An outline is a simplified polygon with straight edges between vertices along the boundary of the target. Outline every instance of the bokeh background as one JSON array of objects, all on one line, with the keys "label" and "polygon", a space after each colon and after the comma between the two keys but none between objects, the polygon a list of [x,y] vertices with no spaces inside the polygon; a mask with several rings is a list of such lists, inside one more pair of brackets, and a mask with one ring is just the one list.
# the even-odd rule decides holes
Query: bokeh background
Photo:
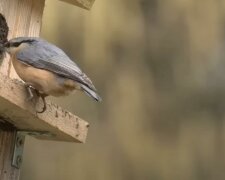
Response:
[{"label": "bokeh background", "polygon": [[91,123],[87,144],[79,144],[59,142],[40,141],[30,137],[26,141],[23,165],[21,175],[21,180],[225,180],[225,174],[225,16],[225,1],[213,0],[121,0],[97,0],[90,12],[56,0],[47,0],[43,20],[41,36],[56,44],[67,52],[92,79],[103,99],[103,103],[96,103],[84,94],[78,92],[68,97],[52,100]]}]

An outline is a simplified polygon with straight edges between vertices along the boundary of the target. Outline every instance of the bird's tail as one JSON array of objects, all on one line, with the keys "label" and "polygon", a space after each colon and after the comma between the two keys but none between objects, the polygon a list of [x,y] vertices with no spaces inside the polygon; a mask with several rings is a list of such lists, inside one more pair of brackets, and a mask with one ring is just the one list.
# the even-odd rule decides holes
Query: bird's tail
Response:
[{"label": "bird's tail", "polygon": [[82,91],[83,89],[85,93],[89,96],[93,98],[97,101],[102,101],[101,97],[94,91],[92,90],[88,87],[82,84],[81,85]]}]

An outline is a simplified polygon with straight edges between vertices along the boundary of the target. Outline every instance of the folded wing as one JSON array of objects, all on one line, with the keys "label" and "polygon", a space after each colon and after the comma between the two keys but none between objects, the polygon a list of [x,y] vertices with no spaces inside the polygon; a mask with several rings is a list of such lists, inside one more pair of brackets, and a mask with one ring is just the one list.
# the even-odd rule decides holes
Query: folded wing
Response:
[{"label": "folded wing", "polygon": [[26,48],[21,49],[17,54],[17,59],[18,59],[24,63],[25,63],[34,67],[47,70],[55,73],[60,76],[66,77],[66,78],[74,80],[87,87],[94,91],[96,91],[96,89],[91,81],[72,60],[60,49],[54,45],[46,41],[39,38],[35,38],[32,45]]}]

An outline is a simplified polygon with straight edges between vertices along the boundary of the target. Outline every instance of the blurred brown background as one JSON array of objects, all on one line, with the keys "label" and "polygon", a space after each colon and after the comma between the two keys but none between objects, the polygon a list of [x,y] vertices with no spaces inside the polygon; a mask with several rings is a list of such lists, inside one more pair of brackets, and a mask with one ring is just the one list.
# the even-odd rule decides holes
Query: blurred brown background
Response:
[{"label": "blurred brown background", "polygon": [[162,0],[96,0],[93,9],[89,12],[62,2],[54,0],[47,0],[44,14],[42,30],[42,37],[56,44],[67,52],[93,80],[103,99],[103,103],[97,103],[85,95],[78,92],[68,97],[52,100],[90,122],[91,126],[86,144],[78,144],[58,142],[41,141],[31,138],[27,138],[21,180],[28,180],[225,180],[225,174],[225,42],[225,1],[207,0],[172,0],[168,1]]}]

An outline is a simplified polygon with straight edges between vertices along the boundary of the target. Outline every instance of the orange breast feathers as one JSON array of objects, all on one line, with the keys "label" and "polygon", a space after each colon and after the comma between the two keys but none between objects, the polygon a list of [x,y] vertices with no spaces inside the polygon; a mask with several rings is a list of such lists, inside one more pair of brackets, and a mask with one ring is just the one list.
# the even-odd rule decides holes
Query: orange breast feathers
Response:
[{"label": "orange breast feathers", "polygon": [[16,72],[21,79],[29,85],[30,85],[42,93],[49,95],[56,96],[68,95],[72,91],[75,89],[80,89],[80,87],[75,81],[61,77],[60,77],[54,73],[51,72],[46,70],[36,68],[23,63],[14,56],[13,57],[12,62]]}]

